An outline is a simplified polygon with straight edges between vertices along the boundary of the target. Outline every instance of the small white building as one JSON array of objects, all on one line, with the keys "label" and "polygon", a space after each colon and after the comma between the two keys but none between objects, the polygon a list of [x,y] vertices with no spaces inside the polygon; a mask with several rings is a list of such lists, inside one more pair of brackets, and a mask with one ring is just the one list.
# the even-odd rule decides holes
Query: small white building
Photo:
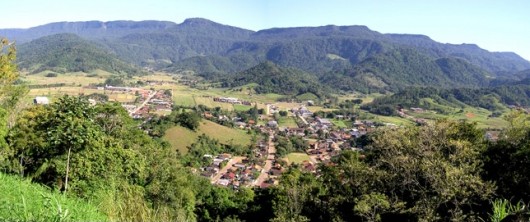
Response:
[{"label": "small white building", "polygon": [[48,97],[38,96],[36,98],[35,96],[34,103],[34,104],[39,105],[47,105],[49,104],[49,100]]}]

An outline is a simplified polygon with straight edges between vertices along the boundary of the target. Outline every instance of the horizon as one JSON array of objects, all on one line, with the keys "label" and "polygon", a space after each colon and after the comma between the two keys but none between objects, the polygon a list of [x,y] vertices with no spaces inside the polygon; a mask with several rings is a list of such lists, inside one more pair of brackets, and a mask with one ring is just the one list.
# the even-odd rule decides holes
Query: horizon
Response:
[{"label": "horizon", "polygon": [[355,1],[335,0],[323,2],[316,0],[308,0],[301,4],[294,0],[236,0],[214,1],[210,0],[178,1],[152,0],[148,2],[136,0],[118,0],[110,2],[103,0],[96,0],[89,2],[73,2],[65,0],[53,0],[42,2],[35,0],[23,0],[15,2],[9,1],[4,4],[4,8],[9,8],[3,14],[4,19],[0,21],[0,29],[20,28],[25,29],[56,22],[109,21],[123,20],[128,21],[139,21],[152,20],[173,22],[179,24],[188,18],[204,18],[222,24],[256,31],[274,28],[303,27],[315,27],[329,25],[345,26],[358,25],[366,26],[372,30],[385,34],[412,34],[429,36],[432,40],[442,43],[457,44],[474,44],[491,52],[513,52],[530,62],[530,29],[523,28],[530,23],[530,14],[525,11],[530,7],[530,2],[522,0],[514,0],[509,2],[483,1],[474,0],[462,2],[455,0],[440,2],[427,2],[419,0],[408,0],[401,2],[386,0],[377,1],[359,0]]}]

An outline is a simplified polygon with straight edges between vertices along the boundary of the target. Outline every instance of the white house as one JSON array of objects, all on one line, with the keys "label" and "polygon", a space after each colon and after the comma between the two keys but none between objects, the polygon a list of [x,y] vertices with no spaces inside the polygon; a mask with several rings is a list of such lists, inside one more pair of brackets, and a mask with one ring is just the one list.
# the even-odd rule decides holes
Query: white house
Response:
[{"label": "white house", "polygon": [[48,105],[49,103],[49,99],[46,97],[37,96],[36,98],[35,96],[34,103],[34,104],[43,105]]}]

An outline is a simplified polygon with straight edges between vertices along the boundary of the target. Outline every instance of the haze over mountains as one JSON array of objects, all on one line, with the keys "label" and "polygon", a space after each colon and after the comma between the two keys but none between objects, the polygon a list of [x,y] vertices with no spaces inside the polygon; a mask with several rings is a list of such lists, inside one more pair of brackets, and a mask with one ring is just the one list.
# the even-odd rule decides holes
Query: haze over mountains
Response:
[{"label": "haze over mountains", "polygon": [[[302,70],[312,75],[322,83],[346,90],[371,91],[393,91],[411,86],[432,86],[445,88],[462,87],[484,87],[500,83],[510,83],[526,79],[530,63],[513,52],[490,52],[472,44],[453,45],[439,43],[424,35],[390,34],[382,34],[363,26],[337,26],[277,28],[255,31],[219,24],[205,19],[195,18],[186,20],[180,24],[163,21],[62,22],[49,24],[28,29],[0,29],[0,35],[17,42],[19,50],[19,62],[21,67],[31,72],[44,70],[83,71],[94,69],[102,69],[112,72],[141,73],[139,66],[156,70],[169,71],[192,70],[206,78],[237,75],[268,60],[282,67],[289,67]],[[61,33],[72,33],[67,35]]]}]

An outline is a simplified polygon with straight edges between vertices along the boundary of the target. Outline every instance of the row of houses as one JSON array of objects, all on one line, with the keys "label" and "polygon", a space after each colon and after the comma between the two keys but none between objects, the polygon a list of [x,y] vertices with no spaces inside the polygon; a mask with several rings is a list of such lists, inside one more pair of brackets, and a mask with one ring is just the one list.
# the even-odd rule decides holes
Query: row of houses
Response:
[{"label": "row of houses", "polygon": [[240,100],[238,98],[228,97],[215,97],[214,96],[213,101],[218,102],[228,103],[235,104],[240,104],[250,106],[252,102]]}]

